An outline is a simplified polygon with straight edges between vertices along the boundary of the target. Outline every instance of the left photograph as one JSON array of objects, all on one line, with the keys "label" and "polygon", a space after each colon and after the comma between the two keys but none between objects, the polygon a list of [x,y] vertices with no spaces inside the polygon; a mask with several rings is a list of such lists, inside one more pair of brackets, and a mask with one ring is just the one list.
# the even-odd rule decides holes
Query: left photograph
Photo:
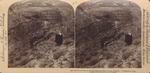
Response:
[{"label": "left photograph", "polygon": [[8,16],[8,67],[11,68],[73,68],[74,66],[74,58],[75,52],[74,54],[75,49],[74,44],[74,21],[73,23],[74,15],[74,11],[72,6],[62,1],[56,0],[43,0],[45,1],[39,0],[30,0],[26,1],[22,1],[12,4],[9,9]]}]

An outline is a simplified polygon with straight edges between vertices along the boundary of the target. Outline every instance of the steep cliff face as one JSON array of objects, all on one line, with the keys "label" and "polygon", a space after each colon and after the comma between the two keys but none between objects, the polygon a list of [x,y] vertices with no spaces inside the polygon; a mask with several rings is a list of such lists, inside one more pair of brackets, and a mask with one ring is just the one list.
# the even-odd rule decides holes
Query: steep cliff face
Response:
[{"label": "steep cliff face", "polygon": [[[8,33],[9,40],[8,38],[9,46],[9,67],[73,67],[73,58],[74,46],[73,48],[74,42],[74,26],[73,22],[74,14],[73,8],[68,4],[64,2],[57,0],[43,0],[45,1],[37,0],[30,0],[28,1],[23,1],[13,4],[9,9],[9,18]],[[55,43],[54,38],[55,40],[55,34],[58,34],[60,31],[64,36],[64,40],[65,40],[61,46],[56,46]]]},{"label": "steep cliff face", "polygon": [[[140,48],[136,48],[139,47],[140,47],[141,40],[140,42],[141,37],[141,12],[139,7],[132,3],[127,1],[119,0],[121,1],[105,0],[97,1],[99,0],[92,1],[94,0],[83,3],[77,7],[76,16],[76,57],[77,67],[101,67],[101,68],[105,67],[109,68],[118,67],[118,68],[123,67],[141,67],[140,61],[141,63],[140,56]],[[128,32],[132,33],[133,37],[133,44],[129,46],[126,46],[124,40],[124,34],[128,33]],[[126,55],[128,55],[123,51],[125,50],[129,53],[134,53],[132,54],[128,54],[130,57],[124,59],[123,57]],[[132,63],[131,65],[130,63],[133,62],[127,59],[133,59],[134,61],[134,63],[139,63],[138,66],[136,66]],[[137,52],[135,52],[131,51],[131,49],[135,51]],[[126,62],[129,64],[124,64]],[[135,54],[138,54],[136,57]]]}]

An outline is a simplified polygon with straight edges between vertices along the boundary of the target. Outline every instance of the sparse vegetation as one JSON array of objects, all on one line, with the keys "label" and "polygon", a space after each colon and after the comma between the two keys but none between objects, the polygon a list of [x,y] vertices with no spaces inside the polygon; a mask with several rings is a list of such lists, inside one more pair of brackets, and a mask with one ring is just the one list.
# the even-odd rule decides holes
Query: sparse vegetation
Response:
[{"label": "sparse vegetation", "polygon": [[[75,15],[73,8],[69,4],[56,0],[45,0],[41,2],[41,0],[31,0],[25,1],[18,2],[12,5],[9,10],[8,39],[8,64],[11,69],[15,67],[20,68],[24,67],[25,68],[31,68],[35,67],[44,68],[76,68],[74,67],[81,68],[140,68],[141,66],[141,15],[140,8],[133,3],[121,0],[99,0],[101,1],[93,0],[83,3],[77,7]],[[133,42],[131,45],[127,45],[124,41],[124,34],[128,32],[132,33],[133,38]],[[59,32],[63,33],[63,43],[60,45],[56,45],[55,40],[55,34]],[[74,17],[76,19],[74,22]]]},{"label": "sparse vegetation", "polygon": [[[32,1],[20,2],[16,3],[11,6],[9,10],[9,23],[8,27],[9,31],[9,67],[31,67],[50,68],[48,67],[55,68],[69,68],[73,67],[74,62],[73,58],[74,54],[74,45],[73,18],[73,8],[68,4],[60,1],[56,1],[50,0],[47,2],[46,0],[41,2],[40,0],[34,1],[30,0]],[[57,34],[59,32],[63,33],[64,37],[64,41],[62,45],[58,46],[56,44],[54,38],[55,40],[55,34]],[[55,3],[55,6],[51,5]]]},{"label": "sparse vegetation", "polygon": [[[82,68],[140,68],[141,66],[141,36],[140,29],[141,31],[140,23],[141,25],[140,19],[141,21],[140,12],[140,8],[132,3],[130,4],[127,2],[119,2],[119,0],[115,1],[111,0],[105,0],[99,1],[95,0],[94,2],[93,0],[81,4],[81,5],[77,7],[76,15],[76,34],[77,32],[76,39],[76,59],[77,67]],[[129,32],[132,33],[133,38],[133,42],[132,45],[126,45],[125,39],[125,35],[124,34]]]}]

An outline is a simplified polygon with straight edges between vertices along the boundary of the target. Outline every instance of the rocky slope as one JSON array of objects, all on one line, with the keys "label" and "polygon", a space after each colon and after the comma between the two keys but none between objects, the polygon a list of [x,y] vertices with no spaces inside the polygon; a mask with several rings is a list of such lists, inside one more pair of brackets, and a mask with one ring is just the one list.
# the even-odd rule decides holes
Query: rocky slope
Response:
[{"label": "rocky slope", "polygon": [[[132,67],[133,68],[137,68],[141,67],[141,17],[141,13],[140,8],[136,5],[134,3],[122,0],[95,0],[96,1],[93,0],[83,3],[77,7],[76,16],[76,61],[77,67],[82,68],[128,68]],[[127,46],[125,42],[125,38],[124,34],[128,33],[128,32],[132,33],[133,39],[133,44],[128,46]],[[104,44],[106,45],[101,45]]]},{"label": "rocky slope", "polygon": [[[56,0],[57,1],[49,0],[45,0],[41,2],[41,0],[30,0],[28,1],[24,1],[18,2],[12,5],[9,9],[9,20],[8,31],[9,53],[9,67],[38,67],[43,68],[47,67],[56,68],[69,68],[74,66],[74,34],[73,19],[74,15],[73,12],[74,12],[72,7],[68,4],[67,3]],[[54,39],[55,39],[55,34],[58,34],[60,31],[63,35],[65,40],[61,46],[57,46]]]}]

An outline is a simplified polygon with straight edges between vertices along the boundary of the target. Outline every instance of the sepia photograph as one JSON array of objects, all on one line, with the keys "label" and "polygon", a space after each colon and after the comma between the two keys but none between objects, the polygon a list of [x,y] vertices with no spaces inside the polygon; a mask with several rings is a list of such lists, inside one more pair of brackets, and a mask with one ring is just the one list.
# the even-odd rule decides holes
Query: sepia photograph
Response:
[{"label": "sepia photograph", "polygon": [[76,67],[79,68],[141,68],[141,10],[139,6],[134,3],[130,1],[124,0],[90,0],[88,1],[83,3],[78,6],[76,10],[76,29],[75,27],[76,35]]},{"label": "sepia photograph", "polygon": [[74,12],[72,6],[65,2],[57,0],[23,0],[15,3],[10,6],[8,14],[8,67],[11,68],[70,68],[74,67],[74,53],[75,49],[74,44],[74,22],[73,24]]},{"label": "sepia photograph", "polygon": [[0,73],[149,73],[150,63],[150,7],[150,2],[147,0],[0,0]]},{"label": "sepia photograph", "polygon": [[43,0],[45,1],[37,0],[24,0],[17,2],[13,3],[9,8],[8,13],[8,67],[11,68],[142,68],[141,47],[141,28],[142,18],[141,8],[136,4],[130,1],[126,0],[91,0],[81,3],[75,8],[70,4],[66,2],[59,0]]}]

